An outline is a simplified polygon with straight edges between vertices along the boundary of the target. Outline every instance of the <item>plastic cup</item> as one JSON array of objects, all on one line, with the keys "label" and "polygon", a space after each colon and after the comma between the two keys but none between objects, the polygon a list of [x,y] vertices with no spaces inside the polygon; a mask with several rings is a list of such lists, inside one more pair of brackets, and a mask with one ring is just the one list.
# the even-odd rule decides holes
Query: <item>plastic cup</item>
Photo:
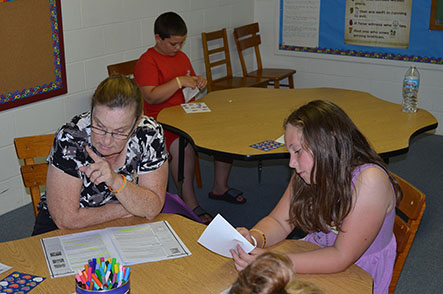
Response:
[{"label": "plastic cup", "polygon": [[95,290],[88,290],[81,288],[76,282],[76,293],[79,294],[86,294],[97,293],[116,294],[125,294],[130,293],[130,282],[129,280],[127,281],[119,287],[111,289]]}]

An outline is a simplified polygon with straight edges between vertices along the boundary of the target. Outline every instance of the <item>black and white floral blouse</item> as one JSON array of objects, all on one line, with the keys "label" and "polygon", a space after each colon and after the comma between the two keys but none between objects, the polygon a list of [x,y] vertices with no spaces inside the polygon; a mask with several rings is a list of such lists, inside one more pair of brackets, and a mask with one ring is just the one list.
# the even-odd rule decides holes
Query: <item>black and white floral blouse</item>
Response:
[{"label": "black and white floral blouse", "polygon": [[[84,147],[88,146],[98,154],[101,155],[91,144],[90,138],[91,130],[90,126],[91,122],[91,118],[90,111],[76,116],[68,123],[62,126],[57,132],[55,136],[53,145],[47,160],[51,165],[74,177],[81,178],[83,182],[80,199],[80,207],[98,207],[110,202],[119,203],[115,196],[109,189],[105,183],[97,185],[89,181],[85,174],[80,171],[78,167],[88,165],[94,162],[90,157]],[[152,118],[143,116],[133,135],[129,139],[127,145],[127,149],[125,162],[121,168],[114,172],[124,175],[128,181],[137,183],[138,175],[150,172],[159,168],[168,160],[168,155],[161,125]],[[46,195],[42,195],[39,210],[43,209],[47,210]]]}]

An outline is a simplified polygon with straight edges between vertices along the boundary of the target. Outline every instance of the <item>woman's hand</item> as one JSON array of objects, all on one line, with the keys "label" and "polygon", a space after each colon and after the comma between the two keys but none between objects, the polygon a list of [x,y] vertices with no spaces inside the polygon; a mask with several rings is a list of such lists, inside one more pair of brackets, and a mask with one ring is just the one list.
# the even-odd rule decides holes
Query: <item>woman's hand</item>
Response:
[{"label": "woman's hand", "polygon": [[93,150],[86,146],[86,150],[91,158],[95,161],[93,163],[87,166],[83,166],[79,168],[80,171],[85,173],[85,174],[90,180],[92,182],[96,185],[101,184],[99,183],[105,182],[109,186],[113,186],[115,179],[118,178],[117,174],[113,171],[108,162],[103,158],[96,154]]},{"label": "woman's hand", "polygon": [[234,264],[237,271],[240,271],[247,267],[251,262],[255,260],[257,256],[262,254],[267,251],[266,250],[258,248],[256,248],[249,253],[249,254],[244,251],[240,246],[241,245],[237,245],[237,251],[233,249],[230,250],[231,253],[234,260]]}]

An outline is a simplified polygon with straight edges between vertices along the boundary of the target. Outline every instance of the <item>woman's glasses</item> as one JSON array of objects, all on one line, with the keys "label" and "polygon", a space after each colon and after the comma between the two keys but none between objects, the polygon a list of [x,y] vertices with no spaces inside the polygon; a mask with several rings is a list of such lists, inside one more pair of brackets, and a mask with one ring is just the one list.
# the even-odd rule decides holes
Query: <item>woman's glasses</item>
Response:
[{"label": "woman's glasses", "polygon": [[138,120],[138,118],[136,118],[136,119],[129,133],[129,134],[120,133],[116,132],[112,132],[96,127],[91,124],[90,127],[92,132],[97,135],[104,136],[107,134],[110,134],[114,139],[121,140],[125,140],[131,136]]}]

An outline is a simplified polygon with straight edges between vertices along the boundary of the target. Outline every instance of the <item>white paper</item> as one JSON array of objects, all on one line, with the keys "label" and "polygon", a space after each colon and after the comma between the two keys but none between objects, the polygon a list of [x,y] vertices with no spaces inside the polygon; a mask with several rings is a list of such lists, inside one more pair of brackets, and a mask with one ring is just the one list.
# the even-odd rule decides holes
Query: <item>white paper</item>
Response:
[{"label": "white paper", "polygon": [[236,250],[237,245],[240,245],[243,250],[248,253],[252,251],[255,247],[247,240],[228,222],[219,214],[211,221],[211,222],[199,238],[198,243],[199,243],[208,249],[216,253],[226,257],[233,258],[230,252],[230,248]]},{"label": "white paper", "polygon": [[231,285],[230,287],[229,287],[221,292],[219,293],[222,294],[228,294],[232,287]]},{"label": "white paper", "polygon": [[185,87],[187,88],[183,88],[182,91],[185,99],[185,103],[187,103],[195,96],[200,92],[200,89],[197,87],[196,87],[193,89],[189,87]]},{"label": "white paper", "polygon": [[115,257],[120,264],[126,265],[163,260],[187,256],[191,255],[191,253],[166,221],[150,223],[140,225],[119,227],[114,227],[55,237],[41,239],[41,242],[50,274],[52,278],[74,274],[78,269],[82,269],[89,259],[93,258],[102,257],[106,259]]},{"label": "white paper", "polygon": [[309,47],[313,48],[318,47],[319,41],[319,31],[320,9],[320,0],[299,0],[295,1],[291,0],[284,0],[283,7],[283,18],[282,27],[283,25],[282,42],[283,45],[291,45],[303,47]]},{"label": "white paper", "polygon": [[195,103],[191,103],[181,104],[182,108],[184,109],[186,113],[198,113],[207,112],[211,112],[211,111],[207,105],[203,102],[193,102]]},{"label": "white paper", "polygon": [[5,272],[9,270],[10,268],[11,270],[11,267],[4,264],[0,263],[0,274]]},{"label": "white paper", "polygon": [[283,135],[276,139],[275,142],[282,143],[280,144],[285,144],[284,137],[284,133]]}]

